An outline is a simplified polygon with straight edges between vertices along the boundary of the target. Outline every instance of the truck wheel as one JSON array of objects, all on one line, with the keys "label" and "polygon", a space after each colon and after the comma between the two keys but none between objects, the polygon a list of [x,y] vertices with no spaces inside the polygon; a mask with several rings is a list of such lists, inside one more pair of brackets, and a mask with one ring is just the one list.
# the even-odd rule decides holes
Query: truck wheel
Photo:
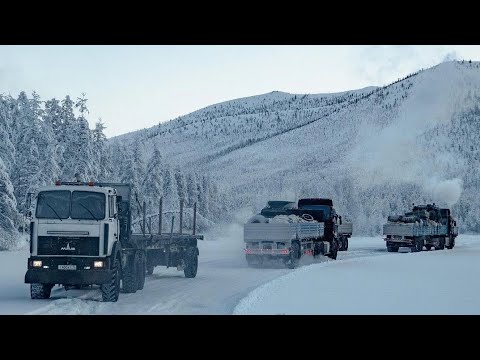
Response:
[{"label": "truck wheel", "polygon": [[53,289],[53,284],[44,284],[34,283],[30,285],[31,299],[46,299],[50,298],[51,292],[52,287]]},{"label": "truck wheel", "polygon": [[291,246],[290,252],[290,256],[285,263],[285,264],[289,269],[293,269],[297,267],[298,265],[299,260],[300,256],[300,247],[298,243],[297,242],[293,242]]},{"label": "truck wheel", "polygon": [[145,257],[143,252],[137,252],[138,256],[137,267],[138,274],[137,281],[137,288],[138,290],[142,290],[144,288],[146,272],[146,264]]},{"label": "truck wheel", "polygon": [[128,293],[134,293],[138,290],[138,285],[138,258],[136,254],[131,262],[131,263],[127,265],[123,271],[122,276],[123,274],[122,281],[123,292]]},{"label": "truck wheel", "polygon": [[392,245],[388,246],[390,245],[387,245],[387,252],[398,252],[399,248],[398,246]]},{"label": "truck wheel", "polygon": [[267,222],[267,218],[262,215],[255,215],[247,221],[249,222],[247,223],[265,223]]},{"label": "truck wheel", "polygon": [[345,249],[345,241],[343,237],[339,239],[339,251],[344,251]]},{"label": "truck wheel", "polygon": [[255,261],[251,256],[247,255],[245,257],[247,263],[249,267],[255,267],[258,263],[258,261]]},{"label": "truck wheel", "polygon": [[347,251],[349,246],[349,239],[347,238],[345,238],[345,245],[344,250]]},{"label": "truck wheel", "polygon": [[429,251],[431,250],[432,246],[433,245],[427,244],[429,245],[425,245],[426,250]]},{"label": "truck wheel", "polygon": [[148,275],[152,275],[154,271],[154,266],[149,264],[147,264],[146,267],[146,272]]},{"label": "truck wheel", "polygon": [[455,239],[454,237],[450,239],[450,241],[449,246],[446,246],[447,249],[453,249],[453,248],[455,245]]},{"label": "truck wheel", "polygon": [[115,302],[118,300],[120,291],[120,262],[117,257],[114,262],[113,266],[111,270],[111,277],[109,282],[100,286],[101,291],[102,295],[102,302]]},{"label": "truck wheel", "polygon": [[196,277],[198,266],[198,257],[197,248],[192,246],[187,248],[186,253],[184,259],[185,265],[184,270],[184,274],[186,278],[192,278]]},{"label": "truck wheel", "polygon": [[435,246],[435,250],[444,250],[445,248],[445,238],[443,237],[441,238],[439,238],[439,242],[438,246]]},{"label": "truck wheel", "polygon": [[416,244],[417,248],[418,253],[419,252],[423,251],[424,243],[424,239],[422,238],[418,238]]},{"label": "truck wheel", "polygon": [[327,256],[334,260],[338,259],[337,258],[338,250],[339,245],[337,240],[333,240],[332,243],[330,252]]},{"label": "truck wheel", "polygon": [[424,242],[422,238],[417,238],[416,237],[415,242],[412,248],[412,252],[421,252],[423,249]]}]

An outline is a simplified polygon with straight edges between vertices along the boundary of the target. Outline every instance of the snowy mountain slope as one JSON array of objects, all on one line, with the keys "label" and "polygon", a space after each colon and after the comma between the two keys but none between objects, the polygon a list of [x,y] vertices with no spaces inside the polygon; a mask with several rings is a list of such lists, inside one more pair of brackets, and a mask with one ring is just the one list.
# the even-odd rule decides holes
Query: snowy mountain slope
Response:
[{"label": "snowy mountain slope", "polygon": [[379,232],[381,224],[390,213],[404,210],[412,202],[435,201],[443,205],[451,205],[460,200],[454,207],[462,230],[478,230],[480,210],[469,195],[478,190],[479,184],[471,181],[478,173],[472,166],[478,160],[470,154],[477,149],[477,104],[480,97],[480,63],[447,62],[414,74],[387,86],[327,95],[295,95],[277,92],[236,100],[214,105],[152,128],[111,139],[111,143],[119,142],[132,144],[141,140],[149,150],[156,144],[166,160],[173,164],[208,172],[220,181],[221,201],[230,209],[246,206],[256,211],[269,199],[280,199],[294,200],[301,196],[333,196],[339,211],[356,221],[356,231],[370,234]]},{"label": "snowy mountain slope", "polygon": [[416,253],[399,253],[382,256],[357,258],[308,266],[274,280],[256,289],[239,302],[234,311],[236,315],[251,314],[298,314],[377,315],[384,314],[391,315],[404,314],[423,315],[428,314],[463,315],[480,314],[480,288],[476,276],[480,270],[480,266],[477,259],[480,254],[479,236],[459,236],[457,245],[453,250],[435,251]]}]

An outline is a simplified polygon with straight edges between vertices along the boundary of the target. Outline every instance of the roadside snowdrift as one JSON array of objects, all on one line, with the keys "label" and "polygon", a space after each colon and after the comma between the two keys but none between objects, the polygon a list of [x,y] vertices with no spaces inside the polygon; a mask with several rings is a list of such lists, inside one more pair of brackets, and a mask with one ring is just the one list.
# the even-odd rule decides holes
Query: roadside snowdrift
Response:
[{"label": "roadside snowdrift", "polygon": [[[359,258],[313,265],[301,268],[256,289],[240,302],[234,310],[234,314],[480,314],[480,285],[477,278],[480,273],[480,236],[471,236],[465,235],[457,238],[457,245],[453,250],[433,251],[417,253],[399,253],[380,256]],[[379,247],[384,245],[378,237]]]}]

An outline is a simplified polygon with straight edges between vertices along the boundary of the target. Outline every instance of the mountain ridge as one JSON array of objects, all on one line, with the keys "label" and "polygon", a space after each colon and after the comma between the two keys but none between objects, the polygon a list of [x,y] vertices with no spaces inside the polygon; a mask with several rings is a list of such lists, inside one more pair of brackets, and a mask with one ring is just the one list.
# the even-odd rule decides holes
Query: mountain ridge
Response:
[{"label": "mountain ridge", "polygon": [[[150,128],[110,139],[110,143],[133,144],[140,141],[150,150],[155,144],[170,163],[209,173],[222,183],[223,200],[231,211],[245,206],[255,212],[266,200],[284,197],[292,200],[301,196],[332,196],[339,210],[363,225],[357,227],[361,232],[378,233],[380,224],[392,211],[403,210],[411,201],[428,200],[434,197],[429,189],[456,178],[468,187],[470,183],[463,178],[474,176],[464,162],[477,161],[451,147],[452,133],[440,131],[442,127],[458,126],[462,127],[471,126],[461,119],[475,116],[475,105],[480,98],[480,70],[478,62],[443,62],[429,69],[423,69],[382,87],[370,87],[330,94],[303,95],[280,92],[272,92],[215,104]],[[472,190],[467,188],[457,204],[457,212],[461,215],[460,224],[469,224],[466,228],[477,228],[476,214],[470,213],[472,200],[464,197]],[[466,149],[473,146],[471,136],[464,139]]]}]

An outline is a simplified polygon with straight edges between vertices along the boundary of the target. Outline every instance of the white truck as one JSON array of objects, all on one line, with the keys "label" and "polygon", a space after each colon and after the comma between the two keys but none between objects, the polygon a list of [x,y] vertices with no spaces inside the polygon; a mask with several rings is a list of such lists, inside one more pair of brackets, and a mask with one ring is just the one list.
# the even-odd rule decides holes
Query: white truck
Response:
[{"label": "white truck", "polygon": [[39,189],[35,209],[30,226],[30,254],[25,280],[30,286],[32,299],[44,299],[49,298],[54,285],[58,284],[66,287],[79,287],[87,285],[100,285],[103,301],[114,302],[118,300],[121,287],[125,293],[133,293],[144,288],[146,272],[151,273],[156,265],[162,265],[184,271],[185,277],[192,278],[197,274],[199,252],[196,240],[203,240],[203,236],[195,234],[196,211],[194,211],[193,234],[182,234],[182,209],[180,213],[180,229],[178,233],[173,233],[174,221],[173,216],[170,233],[161,234],[162,210],[161,200],[159,210],[159,232],[155,233],[146,231],[144,205],[143,232],[136,234],[132,233],[131,188],[130,184],[69,182],[56,182],[56,186],[50,186]]},{"label": "white truck", "polygon": [[347,251],[348,249],[349,243],[349,239],[352,235],[353,231],[353,223],[349,222],[342,221],[341,217],[338,225],[339,243],[339,251]]}]

